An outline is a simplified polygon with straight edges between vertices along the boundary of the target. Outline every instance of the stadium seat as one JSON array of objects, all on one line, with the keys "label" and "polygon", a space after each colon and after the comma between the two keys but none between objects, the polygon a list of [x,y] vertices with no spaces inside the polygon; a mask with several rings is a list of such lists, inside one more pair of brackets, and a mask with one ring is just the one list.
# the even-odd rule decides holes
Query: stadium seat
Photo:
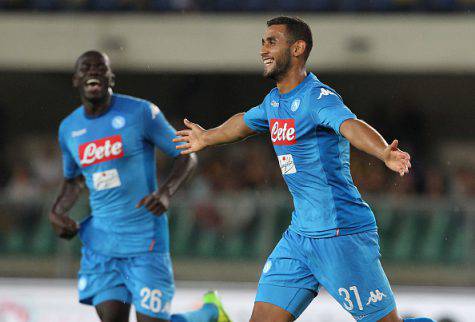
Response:
[{"label": "stadium seat", "polygon": [[33,9],[38,10],[57,10],[61,8],[60,1],[56,0],[32,0],[31,4]]},{"label": "stadium seat", "polygon": [[310,10],[315,11],[326,10],[330,9],[331,5],[331,1],[325,0],[311,0],[303,1],[283,0],[277,0],[277,5],[281,10],[294,11],[299,11]]},{"label": "stadium seat", "polygon": [[170,4],[170,0],[151,0],[150,3],[150,7],[152,10],[163,11],[168,11],[172,9],[171,2]]}]

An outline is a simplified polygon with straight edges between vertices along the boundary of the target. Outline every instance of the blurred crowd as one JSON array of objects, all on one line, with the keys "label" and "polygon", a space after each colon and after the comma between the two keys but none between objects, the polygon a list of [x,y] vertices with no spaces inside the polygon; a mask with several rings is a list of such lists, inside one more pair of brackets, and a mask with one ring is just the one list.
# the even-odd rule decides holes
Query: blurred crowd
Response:
[{"label": "blurred crowd", "polygon": [[[193,177],[179,193],[188,206],[174,203],[189,213],[188,234],[181,243],[175,242],[175,247],[184,246],[174,252],[193,256],[236,256],[246,254],[246,245],[259,242],[255,229],[266,227],[264,214],[277,211],[278,216],[271,229],[276,237],[288,225],[290,218],[291,199],[286,189],[274,152],[267,136],[249,138],[246,142],[204,150],[199,156],[199,166]],[[55,137],[36,135],[20,138],[12,144],[7,145],[3,152],[7,157],[2,173],[7,174],[0,188],[0,252],[28,252],[32,236],[43,236],[39,240],[52,240],[52,232],[47,223],[46,216],[63,179],[60,153]],[[379,160],[353,149],[352,154],[352,176],[364,199],[392,198],[397,200],[406,198],[423,197],[424,202],[451,200],[451,202],[465,201],[475,198],[475,168],[464,165],[425,164],[413,159],[413,170],[402,178],[388,170]],[[173,161],[159,154],[158,165],[159,182],[165,179]],[[172,216],[172,230],[180,230],[173,221],[183,220],[183,216]],[[81,209],[75,208],[81,218],[87,215],[84,203]],[[231,236],[224,249],[221,240],[224,235]],[[46,251],[52,250],[56,242],[51,242]],[[259,200],[264,200],[265,208],[259,208]]]},{"label": "blurred crowd", "polygon": [[[200,152],[199,168],[185,189],[192,193],[194,199],[217,193],[227,193],[254,190],[282,190],[286,188],[272,147],[266,136],[252,137],[245,142],[210,149]],[[475,197],[475,169],[468,164],[457,164],[451,165],[420,162],[423,156],[413,155],[412,168],[409,174],[401,178],[386,168],[384,164],[375,158],[352,148],[351,163],[353,179],[362,194],[389,194],[423,196],[438,198],[455,196],[460,197]],[[5,153],[8,157],[6,167],[2,172],[8,174],[1,186],[2,196],[14,203],[25,204],[43,201],[42,195],[57,191],[62,180],[62,168],[59,148],[54,137],[37,135],[20,139],[14,144],[7,146]],[[158,168],[159,180],[164,180],[170,167],[171,160],[159,155]],[[401,149],[416,150],[409,144],[402,144]]]},{"label": "blurred crowd", "polygon": [[[188,235],[173,244],[185,254],[201,253],[207,256],[219,254],[246,254],[248,244],[260,244],[256,231],[264,227],[277,227],[266,236],[278,236],[288,224],[291,200],[286,188],[268,134],[250,138],[244,142],[207,149],[199,153],[199,167],[190,181],[182,188],[173,205],[188,213],[190,220],[184,224],[174,222],[186,216],[171,216],[172,231],[188,231],[174,236]],[[404,95],[399,99],[394,98],[383,104],[375,104],[358,113],[362,118],[375,126],[387,140],[399,139],[401,149],[408,151],[412,157],[412,168],[409,174],[401,178],[398,174],[388,170],[382,162],[362,152],[352,149],[351,162],[353,180],[363,196],[378,212],[378,205],[391,199],[394,205],[390,221],[401,221],[399,205],[410,208],[412,204],[429,204],[436,213],[439,204],[449,204],[431,227],[436,227],[428,230],[436,237],[443,233],[465,236],[459,232],[466,226],[465,214],[473,213],[473,206],[468,212],[463,209],[475,196],[475,150],[460,140],[447,151],[447,144],[436,130],[432,128],[424,108],[413,102]],[[46,218],[47,214],[63,180],[61,155],[55,135],[48,131],[34,130],[18,133],[13,137],[6,136],[6,116],[0,123],[0,154],[4,156],[0,161],[0,253],[29,251],[32,236],[36,236],[38,250],[51,251],[56,243]],[[163,182],[169,172],[172,160],[159,154],[157,160],[159,182]],[[78,219],[88,214],[85,199],[81,206],[74,208]],[[181,122],[170,115],[171,122],[178,129],[182,127]],[[274,214],[273,224],[267,224],[264,214]],[[467,249],[466,244],[454,242],[454,249]],[[222,239],[223,235],[236,236],[227,239],[229,243],[223,248]],[[398,225],[382,223],[382,227],[394,227],[398,231]],[[401,254],[411,254],[403,244]],[[40,243],[53,239],[48,246]],[[444,221],[443,217],[450,217],[452,221]],[[450,212],[455,212],[454,216],[445,216]],[[391,238],[391,233],[385,233],[386,238]],[[0,108],[0,114],[5,112],[6,108]],[[388,242],[382,245],[399,245]],[[402,219],[414,217],[402,215]],[[414,221],[415,228],[421,223]],[[210,118],[211,124],[218,122]],[[445,248],[438,248],[447,254]]]},{"label": "blurred crowd", "polygon": [[475,8],[475,0],[372,0],[368,1],[350,0],[307,0],[303,1],[287,0],[0,0],[0,8],[12,10],[51,10],[74,11],[199,11],[304,11],[324,12],[381,11],[413,11],[417,12],[434,11],[440,11],[445,12],[470,10]]}]

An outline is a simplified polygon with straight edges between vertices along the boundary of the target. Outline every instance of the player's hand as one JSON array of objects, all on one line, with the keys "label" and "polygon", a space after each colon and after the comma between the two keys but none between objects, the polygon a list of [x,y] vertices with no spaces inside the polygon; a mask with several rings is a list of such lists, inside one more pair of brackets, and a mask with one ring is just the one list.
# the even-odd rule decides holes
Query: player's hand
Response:
[{"label": "player's hand", "polygon": [[400,176],[404,176],[408,172],[411,167],[410,159],[410,155],[406,152],[402,151],[398,148],[398,140],[394,140],[391,144],[387,146],[382,155],[383,160],[388,168],[394,171],[399,173]]},{"label": "player's hand", "polygon": [[170,204],[170,200],[171,196],[168,189],[160,189],[160,190],[152,193],[141,199],[137,205],[136,204],[136,208],[141,208],[139,207],[145,206],[149,211],[158,216],[162,215],[166,211],[168,210]]},{"label": "player's hand", "polygon": [[52,226],[57,236],[61,238],[67,239],[71,239],[78,233],[79,229],[79,224],[68,216],[66,215],[59,215],[53,212],[49,213],[49,219]]},{"label": "player's hand", "polygon": [[176,134],[178,138],[173,139],[173,142],[177,143],[182,142],[186,143],[175,146],[177,149],[182,150],[180,154],[188,154],[199,151],[203,149],[207,146],[204,139],[204,133],[207,131],[199,125],[191,122],[184,118],[184,124],[188,129],[177,131]]}]

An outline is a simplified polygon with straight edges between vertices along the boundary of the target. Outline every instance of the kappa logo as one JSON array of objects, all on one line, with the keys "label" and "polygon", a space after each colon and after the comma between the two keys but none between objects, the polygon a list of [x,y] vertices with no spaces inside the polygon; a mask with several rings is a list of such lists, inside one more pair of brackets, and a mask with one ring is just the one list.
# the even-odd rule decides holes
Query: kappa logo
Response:
[{"label": "kappa logo", "polygon": [[296,143],[296,139],[295,120],[293,119],[270,119],[271,136],[271,140],[274,145],[292,145]]},{"label": "kappa logo", "polygon": [[369,296],[368,301],[366,305],[367,306],[368,306],[372,303],[376,303],[383,300],[384,297],[388,297],[386,295],[377,289],[373,292],[372,290],[370,293],[370,298]]},{"label": "kappa logo", "polygon": [[87,133],[87,129],[85,128],[82,129],[74,131],[71,132],[71,137],[75,138],[76,137],[83,135],[86,133]]},{"label": "kappa logo", "polygon": [[155,119],[156,117],[160,112],[160,110],[157,105],[153,104],[151,104],[150,107],[151,112],[152,116],[152,119]]},{"label": "kappa logo", "polygon": [[355,320],[359,321],[367,317],[369,315],[366,314],[362,315],[354,316]]},{"label": "kappa logo", "polygon": [[280,104],[278,104],[280,103],[274,100],[272,100],[270,104],[272,107],[279,107]]},{"label": "kappa logo", "polygon": [[322,95],[323,96],[333,95],[338,96],[333,92],[324,88],[321,88],[321,91],[319,97],[317,98],[318,100],[321,99]]},{"label": "kappa logo", "polygon": [[84,143],[79,146],[79,152],[80,164],[84,167],[103,162],[123,157],[124,155],[122,139],[120,135],[116,135],[114,136],[108,137],[90,142]]}]

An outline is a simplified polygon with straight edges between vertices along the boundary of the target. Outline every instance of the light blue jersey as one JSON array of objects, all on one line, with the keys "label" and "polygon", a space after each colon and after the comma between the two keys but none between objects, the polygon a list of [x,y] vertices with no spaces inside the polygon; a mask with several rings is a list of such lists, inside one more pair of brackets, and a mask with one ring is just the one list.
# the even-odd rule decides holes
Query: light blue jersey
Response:
[{"label": "light blue jersey", "polygon": [[352,234],[376,229],[375,218],[370,208],[362,199],[352,180],[350,172],[349,143],[339,132],[340,125],[346,120],[356,118],[354,114],[345,106],[340,96],[331,88],[320,82],[311,72],[306,79],[290,92],[285,94],[280,94],[277,88],[272,89],[262,103],[245,113],[244,120],[248,127],[257,132],[269,132],[283,176],[293,197],[294,207],[291,224],[289,229],[307,237],[329,237]]},{"label": "light blue jersey", "polygon": [[312,73],[301,83],[288,94],[280,94],[276,88],[267,95],[262,104],[249,110],[244,117],[246,124],[257,132],[269,132],[285,180],[293,197],[294,207],[291,224],[268,258],[261,275],[255,301],[271,303],[284,309],[297,319],[316,296],[322,286],[358,321],[377,321],[391,312],[395,306],[394,296],[381,265],[375,218],[370,208],[362,199],[351,178],[349,161],[350,144],[339,132],[341,123],[356,116],[344,105],[340,96],[331,88],[321,83]]},{"label": "light blue jersey", "polygon": [[113,94],[111,101],[111,105],[107,112],[97,117],[88,117],[82,105],[62,121],[59,130],[59,140],[62,152],[64,176],[69,179],[83,174],[88,189],[92,214],[81,224],[80,235],[85,247],[100,254],[120,257],[131,256],[148,252],[169,253],[169,243],[167,215],[155,216],[144,207],[135,208],[136,204],[144,197],[157,189],[155,153],[155,146],[172,158],[179,155],[172,140],[175,136],[175,130],[167,121],[157,106],[147,101],[123,95]]}]

